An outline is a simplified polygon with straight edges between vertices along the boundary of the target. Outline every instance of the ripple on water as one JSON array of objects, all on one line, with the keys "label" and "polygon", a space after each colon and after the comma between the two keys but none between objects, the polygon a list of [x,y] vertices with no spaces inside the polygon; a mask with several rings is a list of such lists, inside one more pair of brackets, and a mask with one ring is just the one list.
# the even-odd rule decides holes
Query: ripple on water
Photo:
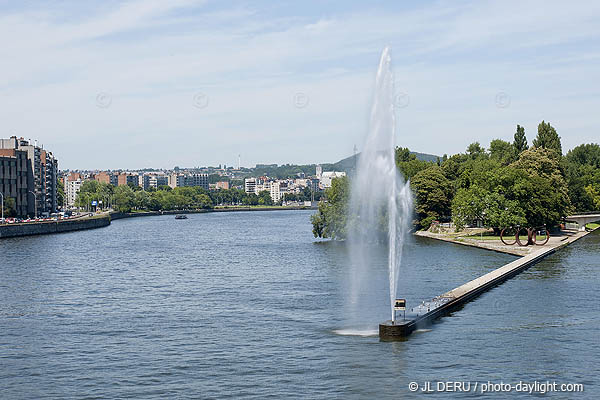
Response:
[{"label": "ripple on water", "polygon": [[[598,398],[600,343],[595,339],[600,328],[600,312],[596,302],[599,276],[597,253],[600,235],[595,234],[574,245],[490,291],[426,329],[420,329],[405,342],[379,342],[377,324],[389,318],[388,272],[384,261],[374,260],[364,296],[352,304],[349,287],[347,251],[344,243],[315,243],[309,220],[312,211],[260,213],[232,213],[193,215],[182,225],[169,216],[121,220],[104,229],[0,241],[0,385],[3,398],[245,398],[420,398],[407,391],[408,382],[431,380],[502,381],[550,380],[585,383],[587,398]],[[511,256],[414,237],[407,243],[399,290],[411,308],[511,260]]]}]

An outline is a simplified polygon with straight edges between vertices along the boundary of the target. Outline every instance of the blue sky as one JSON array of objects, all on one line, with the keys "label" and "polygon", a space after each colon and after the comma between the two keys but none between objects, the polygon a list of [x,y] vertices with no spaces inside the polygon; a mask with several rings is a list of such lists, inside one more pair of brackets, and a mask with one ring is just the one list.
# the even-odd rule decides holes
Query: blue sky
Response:
[{"label": "blue sky", "polygon": [[381,50],[388,44],[392,48],[396,91],[404,96],[404,106],[397,109],[397,143],[417,151],[438,154],[462,152],[474,140],[487,146],[493,138],[511,139],[517,123],[525,126],[530,143],[541,120],[551,121],[561,135],[564,149],[599,140],[600,44],[600,2],[516,1],[427,1],[419,2],[285,1],[273,2],[172,0],[168,1],[48,1],[0,2],[0,41],[3,54],[0,63],[0,136],[16,135],[38,140],[59,157],[61,169],[105,169],[236,164],[239,153],[245,167],[260,163],[305,163],[334,162],[351,154],[354,144],[360,149],[366,133],[374,77]]}]

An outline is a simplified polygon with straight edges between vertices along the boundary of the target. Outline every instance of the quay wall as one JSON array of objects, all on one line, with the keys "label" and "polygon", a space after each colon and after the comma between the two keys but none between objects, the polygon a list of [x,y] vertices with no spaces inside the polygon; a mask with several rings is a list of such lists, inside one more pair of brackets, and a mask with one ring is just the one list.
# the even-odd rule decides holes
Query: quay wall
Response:
[{"label": "quay wall", "polygon": [[99,228],[110,225],[110,218],[107,214],[102,216],[86,217],[74,219],[55,221],[48,221],[33,223],[11,224],[0,225],[0,238],[6,238],[57,233]]}]

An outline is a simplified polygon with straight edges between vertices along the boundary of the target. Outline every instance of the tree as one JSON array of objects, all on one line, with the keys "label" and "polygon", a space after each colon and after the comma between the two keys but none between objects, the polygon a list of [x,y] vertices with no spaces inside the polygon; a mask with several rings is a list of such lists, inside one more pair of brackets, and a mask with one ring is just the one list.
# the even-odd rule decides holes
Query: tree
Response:
[{"label": "tree", "polygon": [[558,155],[562,155],[562,149],[561,140],[554,127],[544,121],[542,121],[538,126],[538,133],[536,137],[533,142],[533,146],[536,147],[554,150]]},{"label": "tree", "polygon": [[462,230],[465,225],[479,221],[484,227],[492,227],[497,233],[502,228],[510,226],[522,225],[526,223],[525,213],[517,201],[508,199],[501,192],[488,190],[477,185],[473,185],[468,189],[459,189],[454,198],[452,204],[452,210],[453,222],[458,230]]},{"label": "tree", "polygon": [[519,159],[510,166],[518,172],[525,175],[515,182],[512,188],[525,212],[527,223],[531,226],[539,226],[545,224],[549,226],[554,226],[571,211],[571,205],[568,193],[568,188],[562,172],[554,149],[548,149],[540,147],[535,147],[521,153]]},{"label": "tree", "polygon": [[258,193],[258,204],[261,205],[269,205],[267,206],[273,205],[273,201],[270,195],[270,191],[264,190]]},{"label": "tree", "polygon": [[484,213],[486,209],[485,202],[485,197],[487,193],[485,190],[476,185],[474,185],[469,188],[462,188],[457,191],[452,203],[452,218],[457,230],[461,230],[468,224],[470,224],[476,221],[482,221],[484,217]]},{"label": "tree", "polygon": [[347,234],[347,214],[350,195],[350,186],[348,177],[341,177],[332,179],[332,184],[330,188],[326,189],[325,194],[327,201],[320,201],[317,213],[311,216],[311,222],[313,226],[313,233],[315,237],[337,239],[345,239]]},{"label": "tree", "polygon": [[490,158],[497,161],[503,165],[507,165],[515,160],[515,152],[514,148],[512,144],[506,141],[499,139],[494,139],[490,144],[489,152],[490,154]]},{"label": "tree", "polygon": [[416,155],[411,153],[409,149],[407,148],[396,147],[395,154],[396,165],[397,164],[401,162],[405,162],[409,161],[416,160]]},{"label": "tree", "polygon": [[593,206],[596,210],[600,209],[600,185],[593,185],[589,185],[584,188],[586,192],[590,198],[592,202]]},{"label": "tree", "polygon": [[485,149],[481,146],[479,142],[475,142],[470,144],[467,148],[467,154],[473,159],[479,158],[480,157],[485,156]]},{"label": "tree", "polygon": [[415,195],[416,202],[417,224],[418,228],[428,228],[432,221],[451,215],[450,214],[452,194],[453,192],[451,183],[445,176],[441,168],[434,164],[427,169],[421,171],[415,175],[411,181],[411,187]]},{"label": "tree", "polygon": [[134,192],[131,187],[127,185],[123,185],[117,187],[114,192],[113,203],[117,211],[126,213],[131,211],[135,204],[135,196]]},{"label": "tree", "polygon": [[430,167],[433,163],[426,161],[418,160],[415,155],[410,152],[408,148],[403,148],[397,147],[395,153],[395,158],[396,164],[398,168],[406,180],[410,179],[419,172]]},{"label": "tree", "polygon": [[56,185],[57,189],[57,204],[61,207],[63,206],[65,197],[64,186],[57,177]]},{"label": "tree", "polygon": [[16,209],[16,202],[14,198],[10,197],[5,197],[3,202],[4,206],[3,213],[4,211],[4,216],[5,218],[10,217],[15,217],[17,216]]},{"label": "tree", "polygon": [[519,154],[528,149],[528,145],[527,140],[525,134],[525,130],[523,126],[517,125],[517,129],[515,134],[514,137],[513,145],[517,158]]},{"label": "tree", "polygon": [[142,210],[147,209],[150,203],[150,196],[148,192],[141,190],[143,191],[138,191],[134,193],[134,205],[137,210]]},{"label": "tree", "polygon": [[254,193],[251,193],[249,194],[243,198],[243,204],[250,205],[257,205],[259,204],[259,200],[258,196]]},{"label": "tree", "polygon": [[590,165],[596,168],[600,168],[600,145],[593,143],[591,144],[583,144],[576,147],[569,151],[566,156],[568,162],[578,165]]},{"label": "tree", "polygon": [[574,148],[568,152],[565,158],[566,162],[566,177],[568,185],[569,195],[572,204],[577,211],[596,211],[598,208],[594,195],[596,187],[600,187],[600,145],[596,144],[584,144]]},{"label": "tree", "polygon": [[209,209],[213,207],[213,203],[209,196],[205,194],[202,193],[195,196],[194,197],[195,204],[197,208],[205,209]]}]

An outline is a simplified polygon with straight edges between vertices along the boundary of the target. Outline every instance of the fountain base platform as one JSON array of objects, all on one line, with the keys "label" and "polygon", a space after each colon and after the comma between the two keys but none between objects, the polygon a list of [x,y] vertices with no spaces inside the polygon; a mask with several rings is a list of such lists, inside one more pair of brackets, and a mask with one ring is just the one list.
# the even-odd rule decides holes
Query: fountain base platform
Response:
[{"label": "fountain base platform", "polygon": [[409,320],[397,321],[393,322],[389,320],[379,324],[379,334],[380,340],[387,341],[401,340],[409,336],[414,330],[414,320]]}]

